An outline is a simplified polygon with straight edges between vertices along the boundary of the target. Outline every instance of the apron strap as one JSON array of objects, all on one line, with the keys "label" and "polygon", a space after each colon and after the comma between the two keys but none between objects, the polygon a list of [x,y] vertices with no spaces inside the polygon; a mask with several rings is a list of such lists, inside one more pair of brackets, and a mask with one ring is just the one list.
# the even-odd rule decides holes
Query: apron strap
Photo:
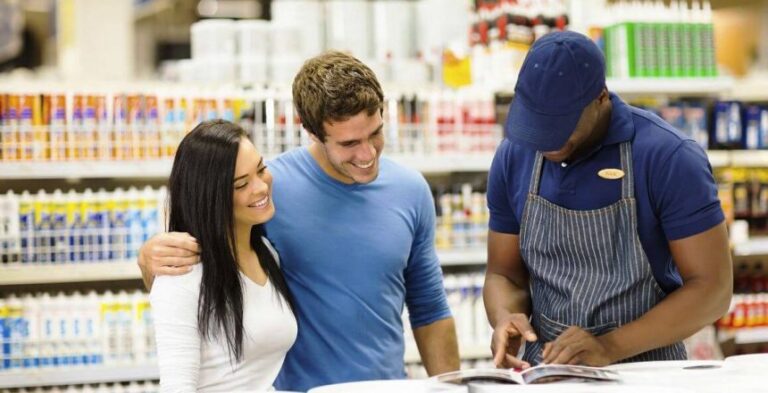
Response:
[{"label": "apron strap", "polygon": [[622,180],[622,198],[625,199],[630,198],[634,196],[634,183],[633,174],[632,153],[631,142],[627,141],[620,144],[621,158],[621,163],[622,171],[624,171],[625,175]]},{"label": "apron strap", "polygon": [[536,154],[533,168],[532,177],[529,183],[529,194],[538,194],[543,165],[543,156],[540,151],[537,151]]}]

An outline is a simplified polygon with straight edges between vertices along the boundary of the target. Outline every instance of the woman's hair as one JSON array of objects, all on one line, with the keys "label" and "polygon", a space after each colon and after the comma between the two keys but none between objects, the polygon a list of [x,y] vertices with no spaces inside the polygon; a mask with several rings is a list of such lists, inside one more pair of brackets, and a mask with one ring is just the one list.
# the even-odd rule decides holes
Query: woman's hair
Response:
[{"label": "woman's hair", "polygon": [[[200,123],[180,143],[174,161],[169,181],[169,216],[168,231],[189,233],[196,238],[201,250],[200,257],[203,269],[198,306],[198,327],[202,338],[214,339],[223,330],[232,358],[242,360],[243,326],[243,292],[234,237],[233,196],[234,173],[241,140],[248,135],[239,125],[223,120],[213,120]],[[274,257],[262,240],[264,233],[263,224],[252,226],[249,245],[256,252],[261,266],[277,291],[286,299],[292,312],[296,309],[285,280]]]}]

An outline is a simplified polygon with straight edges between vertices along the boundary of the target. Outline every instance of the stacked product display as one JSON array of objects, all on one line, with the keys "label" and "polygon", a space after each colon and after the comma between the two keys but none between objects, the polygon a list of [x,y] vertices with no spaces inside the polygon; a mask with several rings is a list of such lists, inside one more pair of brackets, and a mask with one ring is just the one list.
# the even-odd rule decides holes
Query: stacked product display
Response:
[{"label": "stacked product display", "polygon": [[133,187],[127,190],[117,189],[111,192],[101,189],[96,192],[86,189],[82,194],[71,190],[65,194],[59,189],[50,194],[42,190],[33,195],[26,191],[16,195],[12,190],[0,197],[0,265],[17,263],[22,265],[67,264],[116,262],[134,260],[139,246],[163,226],[161,213],[166,193],[164,189],[154,190],[148,187],[140,191]]},{"label": "stacked product display", "polygon": [[75,292],[69,296],[61,292],[53,296],[47,293],[12,295],[0,299],[0,329],[2,340],[2,352],[0,362],[0,374],[33,369],[45,370],[70,368],[74,370],[84,367],[143,365],[153,362],[156,356],[151,314],[147,294],[138,291],[131,293],[123,291],[116,294],[109,291],[101,294],[92,291],[86,294]]},{"label": "stacked product display", "polygon": [[567,1],[557,0],[523,1],[513,0],[487,1],[477,0],[470,16],[470,28],[469,41],[471,60],[471,84],[478,86],[483,86],[490,89],[509,89],[513,87],[519,70],[530,46],[536,39],[551,31],[565,30],[568,25]]},{"label": "stacked product display", "polygon": [[487,240],[488,222],[489,215],[485,193],[481,193],[472,189],[472,184],[462,184],[459,192],[443,193],[436,195],[437,216],[436,247],[440,249],[458,249],[465,248],[480,249],[484,248]]},{"label": "stacked product display", "polygon": [[225,83],[231,84],[261,86],[269,84],[289,85],[297,71],[305,60],[326,50],[348,51],[371,66],[383,83],[426,85],[436,78],[432,70],[441,60],[441,53],[447,42],[465,44],[468,27],[468,5],[464,2],[447,2],[436,0],[385,0],[363,1],[331,0],[274,0],[271,5],[272,20],[244,20],[210,19],[194,23],[191,28],[191,59],[179,61],[166,72],[166,78],[186,82]]},{"label": "stacked product display", "polygon": [[[728,313],[717,322],[719,333],[720,341],[727,341],[731,340],[738,345],[752,345],[751,352],[756,352],[768,353],[768,274],[766,274],[762,260],[754,261],[750,262],[743,261],[737,264],[735,278],[734,294]],[[744,347],[736,348],[736,353],[744,353]]]},{"label": "stacked product display", "polygon": [[710,78],[718,75],[715,57],[712,14],[708,0],[702,4],[694,2],[693,7],[689,8],[687,2],[673,1],[668,6],[661,2],[628,2],[620,1],[609,7],[605,14],[612,16],[616,19],[604,26],[603,34],[607,76],[615,78],[634,78],[638,77],[657,78],[683,78],[698,77]]},{"label": "stacked product display", "polygon": [[[259,90],[225,89],[216,94],[204,93],[176,86],[167,88],[159,93],[149,88],[130,94],[119,93],[93,94],[71,91],[61,94],[42,93],[33,91],[17,92],[0,92],[0,155],[1,162],[75,161],[157,160],[171,158],[182,137],[201,121],[217,118],[239,122],[250,134],[257,148],[269,157],[309,143],[309,139],[295,114],[289,92],[282,90]],[[500,127],[496,122],[492,95],[468,91],[427,90],[422,92],[393,94],[385,100],[385,131],[388,138],[387,153],[425,155],[459,153],[476,154],[493,152],[501,134]]]}]

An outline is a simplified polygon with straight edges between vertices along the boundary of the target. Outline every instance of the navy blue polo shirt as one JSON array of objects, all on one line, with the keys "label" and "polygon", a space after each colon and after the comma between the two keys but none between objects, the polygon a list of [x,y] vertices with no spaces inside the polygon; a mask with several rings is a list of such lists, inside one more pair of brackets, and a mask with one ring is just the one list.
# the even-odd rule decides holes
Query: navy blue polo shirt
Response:
[{"label": "navy blue polo shirt", "polygon": [[[608,132],[602,143],[586,156],[566,165],[544,160],[540,191],[542,197],[555,204],[573,210],[589,210],[602,208],[618,201],[621,196],[621,180],[610,180],[599,177],[597,172],[606,168],[620,168],[620,143],[631,140],[635,182],[634,189],[637,208],[639,238],[651,265],[654,276],[662,289],[669,293],[680,287],[682,282],[669,250],[668,242],[701,233],[720,223],[725,218],[717,195],[717,188],[706,153],[693,140],[682,134],[654,114],[626,104],[617,96],[611,93],[612,113]],[[504,139],[497,150],[489,174],[487,198],[490,211],[489,229],[500,233],[518,234],[536,153],[528,147]]]}]

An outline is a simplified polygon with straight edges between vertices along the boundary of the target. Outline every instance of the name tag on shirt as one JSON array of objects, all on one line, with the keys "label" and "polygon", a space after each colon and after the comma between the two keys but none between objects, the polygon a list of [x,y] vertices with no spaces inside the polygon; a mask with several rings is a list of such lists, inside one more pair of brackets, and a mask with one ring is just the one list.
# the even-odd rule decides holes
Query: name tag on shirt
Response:
[{"label": "name tag on shirt", "polygon": [[619,169],[611,168],[607,168],[599,171],[598,174],[601,178],[610,180],[614,180],[623,178],[625,176],[625,172]]}]

